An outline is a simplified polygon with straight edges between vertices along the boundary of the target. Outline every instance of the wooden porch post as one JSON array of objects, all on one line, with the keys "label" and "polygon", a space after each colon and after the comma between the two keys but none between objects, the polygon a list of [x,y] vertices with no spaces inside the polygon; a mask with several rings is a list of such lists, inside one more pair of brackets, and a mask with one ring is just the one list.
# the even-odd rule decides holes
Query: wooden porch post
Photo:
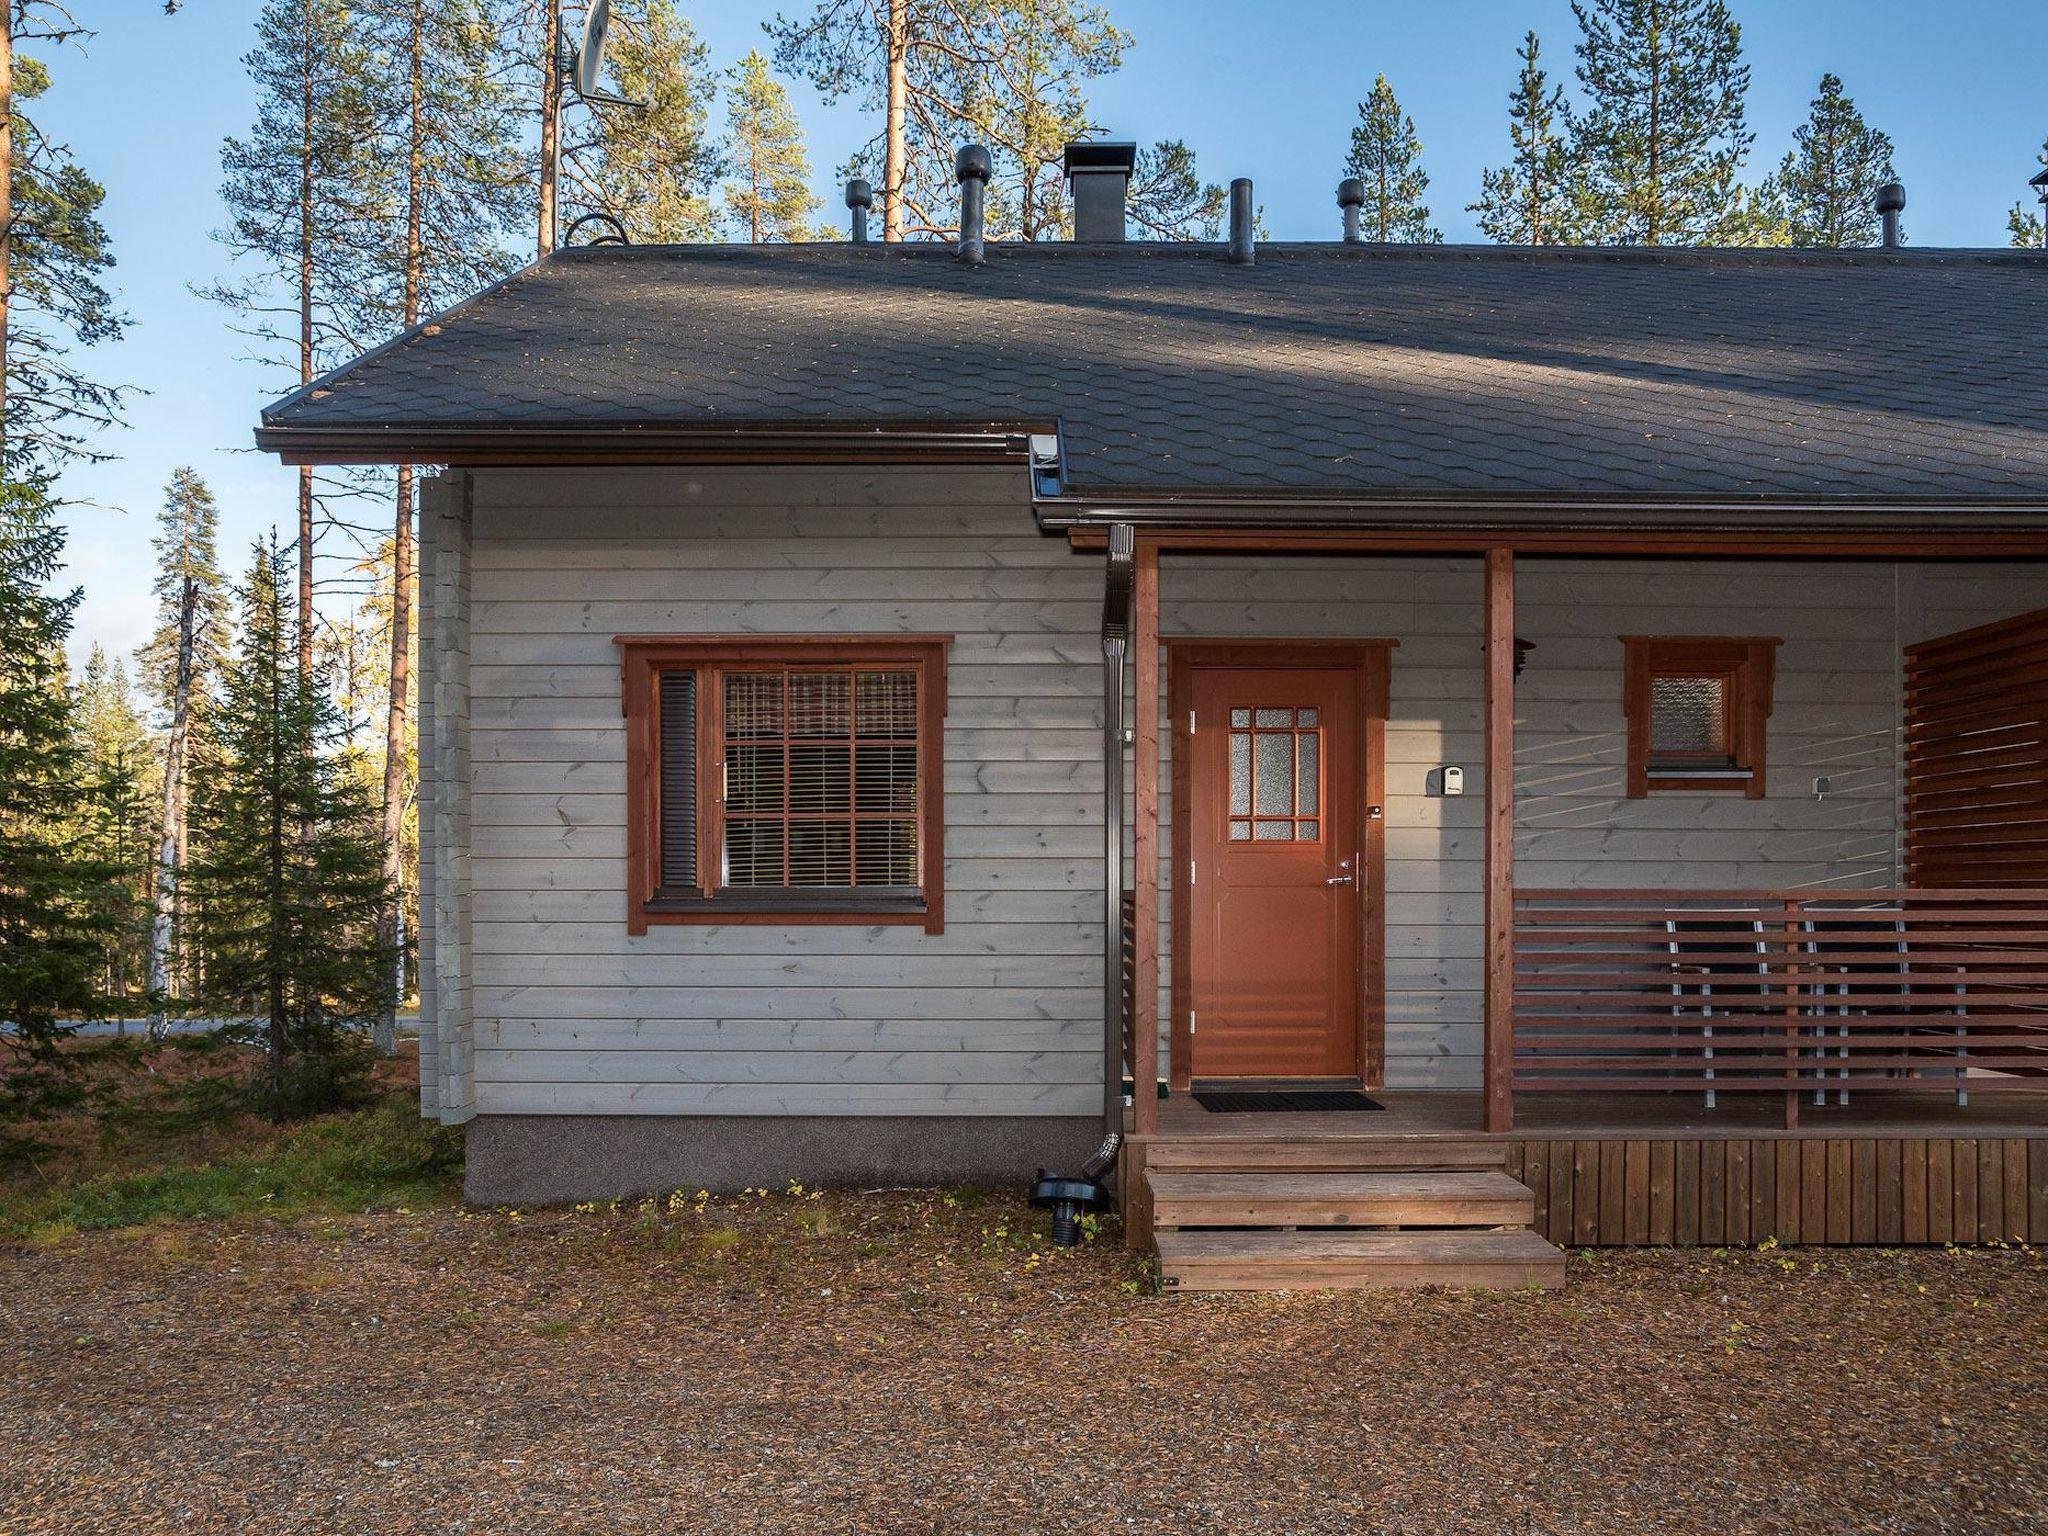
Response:
[{"label": "wooden porch post", "polygon": [[1158,1122],[1157,1057],[1159,1043],[1158,964],[1160,856],[1160,604],[1158,546],[1141,540],[1135,552],[1132,642],[1135,702],[1133,742],[1133,885],[1135,930],[1133,962],[1133,1129],[1139,1136],[1156,1132]]},{"label": "wooden porch post", "polygon": [[1485,556],[1485,884],[1484,1083],[1483,1126],[1489,1132],[1508,1131],[1513,1123],[1513,1041],[1512,1037],[1514,888],[1514,558],[1512,549],[1492,548]]}]

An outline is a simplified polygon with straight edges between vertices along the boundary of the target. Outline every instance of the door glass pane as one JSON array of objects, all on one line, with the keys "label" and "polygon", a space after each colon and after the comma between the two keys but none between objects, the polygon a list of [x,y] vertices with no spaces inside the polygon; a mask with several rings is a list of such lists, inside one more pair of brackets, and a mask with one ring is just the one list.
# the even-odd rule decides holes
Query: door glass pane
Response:
[{"label": "door glass pane", "polygon": [[1303,727],[1311,727],[1319,724],[1319,710],[1311,707],[1306,707],[1298,710],[1298,723]]},{"label": "door glass pane", "polygon": [[1251,710],[1240,708],[1230,710],[1230,723],[1233,728],[1244,729],[1251,727]]},{"label": "door glass pane", "polygon": [[1255,711],[1254,725],[1261,729],[1287,729],[1293,725],[1291,709],[1269,708],[1261,708]]},{"label": "door glass pane", "polygon": [[1299,822],[1299,840],[1306,841],[1319,841],[1319,823],[1311,818]]},{"label": "door glass pane", "polygon": [[1230,813],[1235,816],[1247,816],[1251,810],[1251,736],[1234,732],[1230,738]]},{"label": "door glass pane", "polygon": [[1260,820],[1255,823],[1255,841],[1287,841],[1294,839],[1294,822],[1286,820]]},{"label": "door glass pane", "polygon": [[1255,736],[1254,812],[1262,816],[1284,816],[1293,814],[1294,777],[1294,737],[1291,733],[1261,733]]},{"label": "door glass pane", "polygon": [[1230,821],[1230,831],[1229,836],[1232,841],[1242,841],[1251,840],[1251,823],[1247,820],[1235,820]]},{"label": "door glass pane", "polygon": [[1305,816],[1318,814],[1319,810],[1320,736],[1316,731],[1304,731],[1297,738],[1297,803],[1298,813]]}]

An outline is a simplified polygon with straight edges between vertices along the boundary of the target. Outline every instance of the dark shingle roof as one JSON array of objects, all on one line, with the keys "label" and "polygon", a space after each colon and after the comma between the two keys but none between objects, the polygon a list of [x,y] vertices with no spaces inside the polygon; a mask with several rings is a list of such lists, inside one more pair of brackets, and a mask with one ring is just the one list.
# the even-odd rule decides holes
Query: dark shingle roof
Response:
[{"label": "dark shingle roof", "polygon": [[971,420],[1062,423],[1068,484],[1077,491],[1168,489],[1838,497],[2038,497],[2048,493],[2048,258],[2000,252],[1743,253],[1265,246],[1251,269],[1229,266],[1214,246],[992,246],[984,268],[964,269],[943,246],[612,247],[562,253],[271,408],[267,427],[383,429]]}]

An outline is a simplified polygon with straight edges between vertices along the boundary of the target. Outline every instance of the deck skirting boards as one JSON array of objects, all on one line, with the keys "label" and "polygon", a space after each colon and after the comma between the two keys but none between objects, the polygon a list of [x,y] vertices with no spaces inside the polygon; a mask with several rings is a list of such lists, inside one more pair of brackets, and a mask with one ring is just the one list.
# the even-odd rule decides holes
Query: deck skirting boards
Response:
[{"label": "deck skirting boards", "polygon": [[1561,1246],[1710,1246],[1756,1244],[1772,1239],[1783,1245],[1907,1245],[2048,1240],[2048,1137],[1781,1136],[1750,1139],[1516,1139],[1507,1144],[1506,1171],[1532,1189],[1536,1203],[1532,1229]]},{"label": "deck skirting boards", "polygon": [[793,1178],[810,1187],[912,1186],[1022,1188],[1040,1167],[1077,1170],[1096,1149],[1101,1133],[1097,1117],[967,1116],[718,1116],[482,1115],[468,1124],[464,1197],[472,1205],[525,1205],[663,1194],[679,1189],[723,1193],[750,1187],[784,1188]]}]

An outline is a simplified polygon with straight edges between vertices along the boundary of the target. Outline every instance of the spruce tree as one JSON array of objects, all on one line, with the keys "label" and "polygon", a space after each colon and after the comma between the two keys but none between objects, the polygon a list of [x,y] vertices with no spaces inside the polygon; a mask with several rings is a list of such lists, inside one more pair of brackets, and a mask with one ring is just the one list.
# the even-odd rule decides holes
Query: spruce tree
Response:
[{"label": "spruce tree", "polygon": [[1422,145],[1412,117],[1403,113],[1383,72],[1377,78],[1370,94],[1359,106],[1359,123],[1352,129],[1346,174],[1364,179],[1366,190],[1364,222],[1367,238],[1382,242],[1439,243],[1443,235],[1428,224],[1430,211],[1421,198],[1430,181],[1421,164]]},{"label": "spruce tree", "polygon": [[[2048,214],[2048,206],[2040,213],[2030,212],[2022,203],[2015,203],[2008,214],[2007,228],[2011,246],[2020,249],[2048,249],[2048,221],[2044,221],[2044,214]],[[2048,167],[2048,142],[2045,142],[2037,160],[2041,166]]]},{"label": "spruce tree", "polygon": [[807,241],[816,234],[829,238],[830,231],[815,231],[810,221],[820,205],[809,184],[810,165],[799,123],[783,86],[772,76],[769,60],[757,50],[749,52],[732,72],[728,98],[728,180],[725,187],[726,216],[737,235],[750,243]]},{"label": "spruce tree", "polygon": [[[258,44],[243,60],[257,91],[257,117],[248,135],[225,143],[222,197],[232,216],[217,238],[256,272],[239,284],[217,284],[209,293],[239,314],[254,335],[272,345],[303,386],[331,365],[383,338],[382,276],[388,269],[387,211],[396,197],[393,165],[379,134],[384,62],[371,46],[351,0],[268,0],[257,20]],[[316,538],[326,517],[327,492],[310,467],[300,467],[296,512],[298,666],[303,674],[312,670]]]},{"label": "spruce tree", "polygon": [[84,766],[82,803],[78,815],[77,844],[90,861],[105,866],[111,875],[104,897],[109,929],[103,940],[101,985],[111,1009],[126,1017],[145,997],[149,895],[153,874],[152,753],[143,720],[133,701],[125,667],[95,644],[75,694],[76,727]]},{"label": "spruce tree", "polygon": [[1214,240],[1220,233],[1228,198],[1221,185],[1199,180],[1194,156],[1183,140],[1168,140],[1138,150],[1127,202],[1127,220],[1155,239],[1179,241]]},{"label": "spruce tree", "polygon": [[1845,248],[1876,245],[1881,237],[1881,221],[1875,206],[1877,189],[1895,178],[1892,140],[1884,133],[1870,128],[1834,73],[1822,75],[1806,121],[1794,133],[1794,148],[1787,154],[1770,186],[1788,221],[1790,244],[1803,247]]},{"label": "spruce tree", "polygon": [[712,239],[717,221],[710,194],[723,165],[708,126],[708,112],[717,88],[708,48],[670,0],[648,0],[643,14],[616,13],[607,55],[620,94],[646,105],[641,109],[596,107],[565,143],[561,197],[566,224],[584,213],[603,212],[621,221],[634,243],[677,243]]},{"label": "spruce tree", "polygon": [[194,856],[187,870],[191,931],[201,958],[193,1000],[213,1012],[258,1019],[269,1059],[269,1107],[278,1115],[344,1103],[361,1088],[364,1055],[357,1027],[378,1017],[391,968],[377,931],[390,898],[370,795],[330,750],[342,727],[324,676],[299,673],[284,561],[274,540],[257,547],[241,599],[241,628],[193,795]]},{"label": "spruce tree", "polygon": [[1578,122],[1572,150],[1582,217],[1592,238],[1615,244],[1694,244],[1712,240],[1742,198],[1737,177],[1752,140],[1744,113],[1749,71],[1741,59],[1740,30],[1723,0],[1572,0],[1580,31],[1577,76],[1591,105]]},{"label": "spruce tree", "polygon": [[[62,1101],[70,1089],[61,1046],[76,1020],[105,1012],[101,982],[106,944],[115,931],[109,892],[116,874],[79,846],[75,835],[86,765],[76,730],[74,701],[65,685],[64,649],[80,594],[53,594],[47,588],[58,572],[64,537],[39,486],[15,481],[0,487],[0,1018],[10,1026],[0,1032],[0,1124],[29,1119]],[[0,1151],[27,1142],[0,1135]]]},{"label": "spruce tree", "polygon": [[206,728],[207,707],[224,660],[228,624],[226,584],[218,565],[216,541],[218,512],[212,494],[195,470],[179,468],[167,488],[154,545],[158,566],[154,586],[158,609],[157,626],[137,654],[145,692],[153,702],[163,737],[144,985],[152,999],[151,1032],[160,1038],[167,1021],[166,1005],[173,989],[180,871],[185,858],[192,739]]},{"label": "spruce tree", "polygon": [[1469,205],[1486,237],[1504,244],[1541,245],[1572,243],[1575,237],[1575,206],[1570,184],[1569,144],[1573,131],[1572,115],[1561,86],[1552,86],[1540,61],[1540,40],[1532,29],[1516,54],[1523,64],[1510,101],[1510,163],[1483,173],[1481,200]]}]

